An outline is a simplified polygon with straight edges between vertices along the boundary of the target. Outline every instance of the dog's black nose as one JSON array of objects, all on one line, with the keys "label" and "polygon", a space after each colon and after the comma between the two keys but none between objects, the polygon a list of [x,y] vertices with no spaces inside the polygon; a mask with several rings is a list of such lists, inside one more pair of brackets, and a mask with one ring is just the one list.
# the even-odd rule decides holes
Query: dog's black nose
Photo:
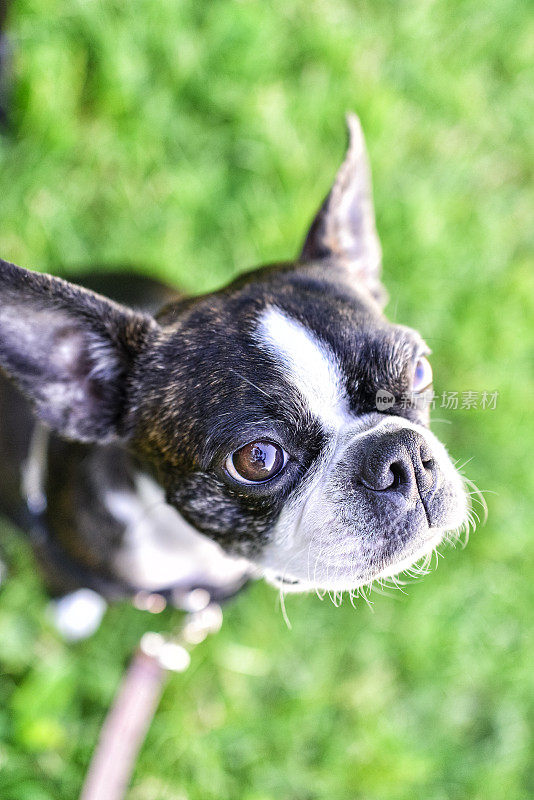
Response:
[{"label": "dog's black nose", "polygon": [[364,454],[359,478],[362,484],[374,491],[394,491],[408,496],[418,493],[423,498],[436,484],[438,469],[425,438],[417,432],[410,429],[402,429],[396,431],[388,432],[372,438]]}]

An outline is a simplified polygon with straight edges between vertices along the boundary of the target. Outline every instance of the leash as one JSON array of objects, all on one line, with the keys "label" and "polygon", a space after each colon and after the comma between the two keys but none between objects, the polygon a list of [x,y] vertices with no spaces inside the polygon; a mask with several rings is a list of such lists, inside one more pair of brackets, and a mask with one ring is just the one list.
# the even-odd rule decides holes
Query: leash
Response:
[{"label": "leash", "polygon": [[[153,593],[138,591],[133,598],[134,605],[141,610],[159,613],[169,603],[185,612],[183,623],[177,633],[166,636],[152,632],[144,634],[117,691],[114,701],[105,719],[95,751],[91,760],[79,800],[123,800],[127,791],[138,755],[158,706],[169,673],[186,671],[190,663],[190,651],[208,636],[220,630],[223,618],[220,602],[230,599],[246,585],[241,583],[229,592],[219,595],[204,588],[181,590],[176,588]],[[88,586],[109,596],[130,596],[129,587],[91,575],[71,558],[51,537],[46,518],[47,503],[46,484],[48,453],[50,434],[48,427],[37,421],[33,429],[27,459],[23,465],[21,479],[21,494],[25,501],[25,512],[34,546],[53,564],[80,584]]]},{"label": "leash", "polygon": [[79,800],[124,800],[138,755],[155,713],[168,676],[170,672],[184,672],[190,664],[190,651],[210,634],[219,631],[222,624],[222,611],[220,606],[211,600],[209,594],[204,590],[194,589],[187,597],[190,608],[204,603],[203,607],[187,611],[184,623],[177,635],[166,637],[159,633],[145,633],[119,688],[112,706],[105,720]]}]

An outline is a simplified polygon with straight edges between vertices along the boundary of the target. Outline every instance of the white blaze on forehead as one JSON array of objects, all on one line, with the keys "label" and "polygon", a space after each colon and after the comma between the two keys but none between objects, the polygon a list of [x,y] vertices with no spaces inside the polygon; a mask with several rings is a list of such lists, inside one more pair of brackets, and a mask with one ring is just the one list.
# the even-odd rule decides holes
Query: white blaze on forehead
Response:
[{"label": "white blaze on forehead", "polygon": [[291,318],[275,307],[270,307],[260,314],[258,331],[260,335],[260,342],[271,350],[277,361],[285,370],[286,376],[299,392],[311,413],[319,419],[325,427],[338,429],[347,422],[348,404],[344,389],[341,368],[332,350],[301,323]]}]

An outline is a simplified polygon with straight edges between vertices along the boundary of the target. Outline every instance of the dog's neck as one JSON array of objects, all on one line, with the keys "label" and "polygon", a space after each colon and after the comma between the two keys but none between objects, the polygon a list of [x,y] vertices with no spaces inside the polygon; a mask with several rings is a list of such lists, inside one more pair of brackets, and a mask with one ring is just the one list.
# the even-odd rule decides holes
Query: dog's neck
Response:
[{"label": "dog's neck", "polygon": [[152,591],[168,586],[183,586],[210,585],[222,590],[229,585],[239,584],[250,570],[249,562],[241,558],[234,558],[224,553],[219,545],[199,533],[172,507],[166,503],[163,491],[153,479],[142,471],[135,471],[134,476],[134,489],[110,489],[104,492],[103,502],[109,512],[124,528],[122,547],[115,553],[113,566],[115,571],[123,580],[140,588]]},{"label": "dog's neck", "polygon": [[[61,570],[66,573],[86,571],[89,565],[83,555],[84,547],[73,548],[70,543],[78,541],[89,508],[92,519],[107,520],[101,531],[106,541],[106,555],[105,572],[113,575],[117,585],[150,592],[186,591],[198,587],[208,588],[215,596],[226,596],[233,593],[253,573],[247,560],[226,555],[219,545],[198,532],[166,501],[164,491],[148,473],[123,449],[117,446],[82,448],[56,439],[46,426],[38,422],[32,426],[25,457],[21,466],[21,497],[33,521],[34,529],[38,526],[47,547],[52,548]],[[49,470],[56,475],[58,462],[69,466],[61,476],[61,492],[72,499],[67,514],[65,506],[57,506],[58,487],[53,485],[49,505],[47,491]],[[81,485],[85,488],[81,495],[75,488]]]}]

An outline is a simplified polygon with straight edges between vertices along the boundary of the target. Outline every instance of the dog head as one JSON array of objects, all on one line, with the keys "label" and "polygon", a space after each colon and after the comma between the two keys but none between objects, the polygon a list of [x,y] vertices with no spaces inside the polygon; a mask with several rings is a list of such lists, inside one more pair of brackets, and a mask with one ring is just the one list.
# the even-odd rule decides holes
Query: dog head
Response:
[{"label": "dog head", "polygon": [[[272,582],[294,592],[314,588],[348,590],[382,576],[394,575],[434,549],[447,531],[458,528],[465,520],[468,506],[462,482],[442,444],[431,434],[425,393],[433,382],[427,348],[418,332],[388,322],[382,312],[385,296],[380,281],[380,248],[375,228],[369,169],[359,121],[351,115],[349,150],[332,188],[309,231],[299,260],[250,272],[219,292],[170,304],[154,318],[130,310],[59,279],[26,271],[2,261],[0,265],[0,364],[32,401],[37,415],[63,436],[84,441],[122,440],[156,475],[170,504],[198,531],[219,543],[226,552],[248,558]],[[377,406],[377,398],[388,397],[388,404]],[[415,402],[400,402],[408,392]]]}]

